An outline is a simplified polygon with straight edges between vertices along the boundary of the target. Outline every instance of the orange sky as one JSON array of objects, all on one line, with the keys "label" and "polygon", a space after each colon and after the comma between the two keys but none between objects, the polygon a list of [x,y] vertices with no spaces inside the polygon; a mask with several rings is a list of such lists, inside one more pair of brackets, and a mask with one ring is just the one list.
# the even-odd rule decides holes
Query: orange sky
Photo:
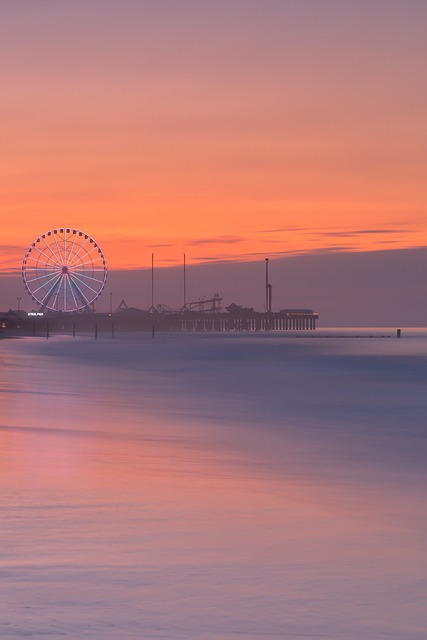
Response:
[{"label": "orange sky", "polygon": [[427,95],[425,79],[427,4],[418,0],[353,3],[336,0],[239,0],[207,2],[77,0],[72,3],[36,0],[31,3],[2,3],[0,10],[1,101],[0,208],[1,219],[0,272],[19,271],[26,247],[40,234],[59,225],[83,229],[101,244],[111,270],[149,266],[154,251],[158,266],[179,263],[185,250],[189,263],[216,260],[247,260],[308,252],[372,250],[426,245],[427,237],[426,201]]}]

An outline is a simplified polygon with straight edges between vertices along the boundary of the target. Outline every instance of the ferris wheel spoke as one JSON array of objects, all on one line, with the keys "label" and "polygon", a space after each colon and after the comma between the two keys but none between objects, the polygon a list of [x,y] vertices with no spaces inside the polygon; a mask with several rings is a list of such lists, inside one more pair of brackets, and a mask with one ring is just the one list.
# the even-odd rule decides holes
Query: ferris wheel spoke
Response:
[{"label": "ferris wheel spoke", "polygon": [[64,263],[62,253],[58,243],[57,236],[58,235],[54,233],[54,240],[56,245],[57,251],[58,261],[61,266],[63,266]]},{"label": "ferris wheel spoke", "polygon": [[78,303],[76,298],[74,292],[70,278],[68,276],[67,281],[67,283],[73,299],[74,301],[75,307],[78,308]]},{"label": "ferris wheel spoke", "polygon": [[51,265],[41,264],[40,263],[39,259],[29,257],[26,261],[31,260],[35,262],[35,264],[33,265],[29,265],[27,269],[29,271],[39,272],[40,271],[46,271],[53,272],[58,271],[59,267],[55,265]]},{"label": "ferris wheel spoke", "polygon": [[64,246],[63,251],[64,261],[64,265],[66,262],[66,258],[67,254],[66,247],[66,238],[67,234],[66,232],[66,228],[64,228]]},{"label": "ferris wheel spoke", "polygon": [[45,237],[42,236],[42,238],[45,244],[47,249],[51,252],[54,262],[54,264],[59,265],[58,259],[56,254],[55,253],[52,249],[51,245],[47,243]]},{"label": "ferris wheel spoke", "polygon": [[[42,250],[37,247],[34,247],[32,248],[39,252],[42,257],[43,257],[47,264],[51,264],[54,266],[56,266],[56,262],[47,254]],[[35,259],[30,256],[27,257],[31,259]],[[40,258],[37,259],[40,260]]]},{"label": "ferris wheel spoke", "polygon": [[91,274],[89,275],[93,276],[93,274],[105,274],[105,270],[104,269],[96,268],[90,268],[90,267],[87,269],[83,268],[81,269],[77,268],[72,270],[73,274],[74,272],[80,275],[84,274],[86,275]]},{"label": "ferris wheel spoke", "polygon": [[56,279],[56,280],[45,295],[41,300],[40,302],[42,306],[48,306],[50,299],[52,296],[56,287],[63,277],[61,273]]},{"label": "ferris wheel spoke", "polygon": [[87,243],[89,239],[89,235],[85,240],[81,246],[80,244],[80,246],[69,265],[71,267],[74,265],[78,255],[85,246]]},{"label": "ferris wheel spoke", "polygon": [[65,277],[63,277],[62,287],[63,291],[63,303],[64,301],[63,307],[66,312],[67,309],[67,299],[66,282],[67,278]]},{"label": "ferris wheel spoke", "polygon": [[79,271],[73,270],[72,274],[81,277],[79,278],[84,278],[100,284],[103,284],[104,281],[103,280],[99,280],[90,275],[88,275],[84,273],[80,273]]},{"label": "ferris wheel spoke", "polygon": [[[70,266],[76,266],[81,266],[82,263],[80,262],[79,264],[79,259],[80,261],[89,257],[92,252],[96,249],[98,249],[98,247],[94,247],[89,251],[88,251],[83,255],[73,261]],[[90,262],[86,263],[87,264]]]},{"label": "ferris wheel spoke", "polygon": [[44,288],[49,285],[52,281],[57,280],[61,278],[62,274],[56,274],[56,275],[52,277],[47,281],[43,283],[37,288],[32,291],[33,294],[37,293],[40,290]]},{"label": "ferris wheel spoke", "polygon": [[78,296],[79,297],[80,297],[83,302],[85,306],[89,306],[90,302],[86,297],[83,292],[78,285],[74,280],[72,276],[70,274],[70,281],[73,286],[75,289]]},{"label": "ferris wheel spoke", "polygon": [[[34,249],[40,253],[45,259],[47,263],[51,263],[52,265],[56,266],[57,264],[52,258],[43,251],[37,247],[36,246],[31,248]],[[33,256],[28,256],[27,260],[28,259],[37,260],[34,258],[31,257]]]},{"label": "ferris wheel spoke", "polygon": [[77,260],[80,253],[80,252],[84,246],[85,243],[82,244],[78,244],[76,249],[73,248],[73,252],[69,257],[69,266],[72,266],[76,260]]},{"label": "ferris wheel spoke", "polygon": [[[78,269],[87,265],[90,265],[101,260],[103,260],[103,259],[100,255],[100,257],[89,260],[86,262],[82,262],[78,264],[73,265],[74,269]],[[96,265],[97,267],[101,265]]]},{"label": "ferris wheel spoke", "polygon": [[73,282],[75,278],[80,284],[89,289],[94,293],[97,295],[99,294],[99,289],[97,290],[94,289],[88,284],[82,280],[74,273],[71,275],[70,273],[70,276],[73,280]]},{"label": "ferris wheel spoke", "polygon": [[62,274],[61,273],[61,278],[57,286],[55,293],[53,305],[51,308],[54,310],[59,310],[58,307],[58,300],[62,285],[62,283],[64,279],[64,275]]},{"label": "ferris wheel spoke", "polygon": [[75,244],[77,239],[77,233],[75,233],[74,236],[73,242],[71,247],[66,258],[66,264],[69,265],[70,263],[70,258],[74,249]]},{"label": "ferris wheel spoke", "polygon": [[36,293],[40,290],[44,289],[48,286],[53,282],[52,287],[54,288],[59,280],[61,279],[62,275],[63,274],[57,274],[57,275],[53,277],[48,281],[42,284],[36,289],[35,288],[34,293]]},{"label": "ferris wheel spoke", "polygon": [[[48,244],[45,237],[43,236],[45,235],[44,233],[42,237],[41,235],[41,238],[43,241],[45,245],[46,249],[48,249],[51,254],[53,259],[56,261],[56,257],[54,252],[53,252],[51,247],[50,244]],[[40,238],[39,239],[40,241]]]},{"label": "ferris wheel spoke", "polygon": [[48,274],[45,274],[38,276],[34,278],[29,278],[31,279],[26,278],[26,282],[29,283],[30,283],[42,280],[46,278],[50,278],[55,277],[60,274],[56,270],[53,275],[52,277],[52,273]]},{"label": "ferris wheel spoke", "polygon": [[44,273],[52,273],[59,272],[60,268],[56,266],[44,265],[40,265],[38,260],[37,260],[35,265],[31,265],[25,270],[28,271],[30,275],[37,274],[41,272]]}]

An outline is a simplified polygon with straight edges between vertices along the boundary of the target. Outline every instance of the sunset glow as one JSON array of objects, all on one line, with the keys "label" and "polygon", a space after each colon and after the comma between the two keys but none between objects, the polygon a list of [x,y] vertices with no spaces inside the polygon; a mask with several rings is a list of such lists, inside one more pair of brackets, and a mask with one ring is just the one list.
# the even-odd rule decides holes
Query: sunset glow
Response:
[{"label": "sunset glow", "polygon": [[419,247],[427,243],[426,202],[426,147],[425,34],[426,4],[418,2],[359,3],[250,1],[218,2],[79,2],[67,3],[43,2],[3,4],[0,11],[1,84],[6,90],[1,102],[2,148],[0,163],[2,234],[0,272],[18,272],[27,246],[44,231],[65,225],[83,229],[97,239],[109,259],[109,267],[116,270],[148,267],[153,251],[159,266],[179,264],[185,250],[188,262],[255,260],[267,253],[270,257],[319,252],[350,252]]}]

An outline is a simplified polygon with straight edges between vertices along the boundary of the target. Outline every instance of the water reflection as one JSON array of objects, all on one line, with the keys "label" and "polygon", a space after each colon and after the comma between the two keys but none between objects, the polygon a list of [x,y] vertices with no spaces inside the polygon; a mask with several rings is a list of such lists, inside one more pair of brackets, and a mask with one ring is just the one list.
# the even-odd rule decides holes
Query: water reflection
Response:
[{"label": "water reflection", "polygon": [[0,445],[1,524],[2,552],[0,570],[5,578],[0,607],[0,630],[2,639],[26,635],[108,638],[278,638],[325,637],[333,640],[388,637],[420,639],[425,628],[426,512],[423,491],[425,467],[412,464],[424,446],[420,417],[425,409],[419,354],[402,369],[411,382],[401,389],[399,375],[390,374],[389,358],[395,358],[393,367],[404,366],[393,344],[385,355],[381,346],[365,352],[366,346],[336,343],[200,338],[193,336],[148,342],[87,343],[27,341],[2,342]]}]

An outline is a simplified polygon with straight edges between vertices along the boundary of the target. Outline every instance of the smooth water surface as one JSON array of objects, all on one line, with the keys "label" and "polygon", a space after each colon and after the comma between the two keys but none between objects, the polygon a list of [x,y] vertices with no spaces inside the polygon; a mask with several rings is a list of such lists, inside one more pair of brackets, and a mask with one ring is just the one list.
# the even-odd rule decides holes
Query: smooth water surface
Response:
[{"label": "smooth water surface", "polygon": [[194,335],[120,335],[113,339],[68,338],[0,340],[0,585],[0,637],[137,639],[325,638],[329,640],[424,639],[427,626],[427,513],[425,495],[427,476],[427,332],[404,330],[401,340],[391,331],[355,332],[333,330],[304,335]]}]

